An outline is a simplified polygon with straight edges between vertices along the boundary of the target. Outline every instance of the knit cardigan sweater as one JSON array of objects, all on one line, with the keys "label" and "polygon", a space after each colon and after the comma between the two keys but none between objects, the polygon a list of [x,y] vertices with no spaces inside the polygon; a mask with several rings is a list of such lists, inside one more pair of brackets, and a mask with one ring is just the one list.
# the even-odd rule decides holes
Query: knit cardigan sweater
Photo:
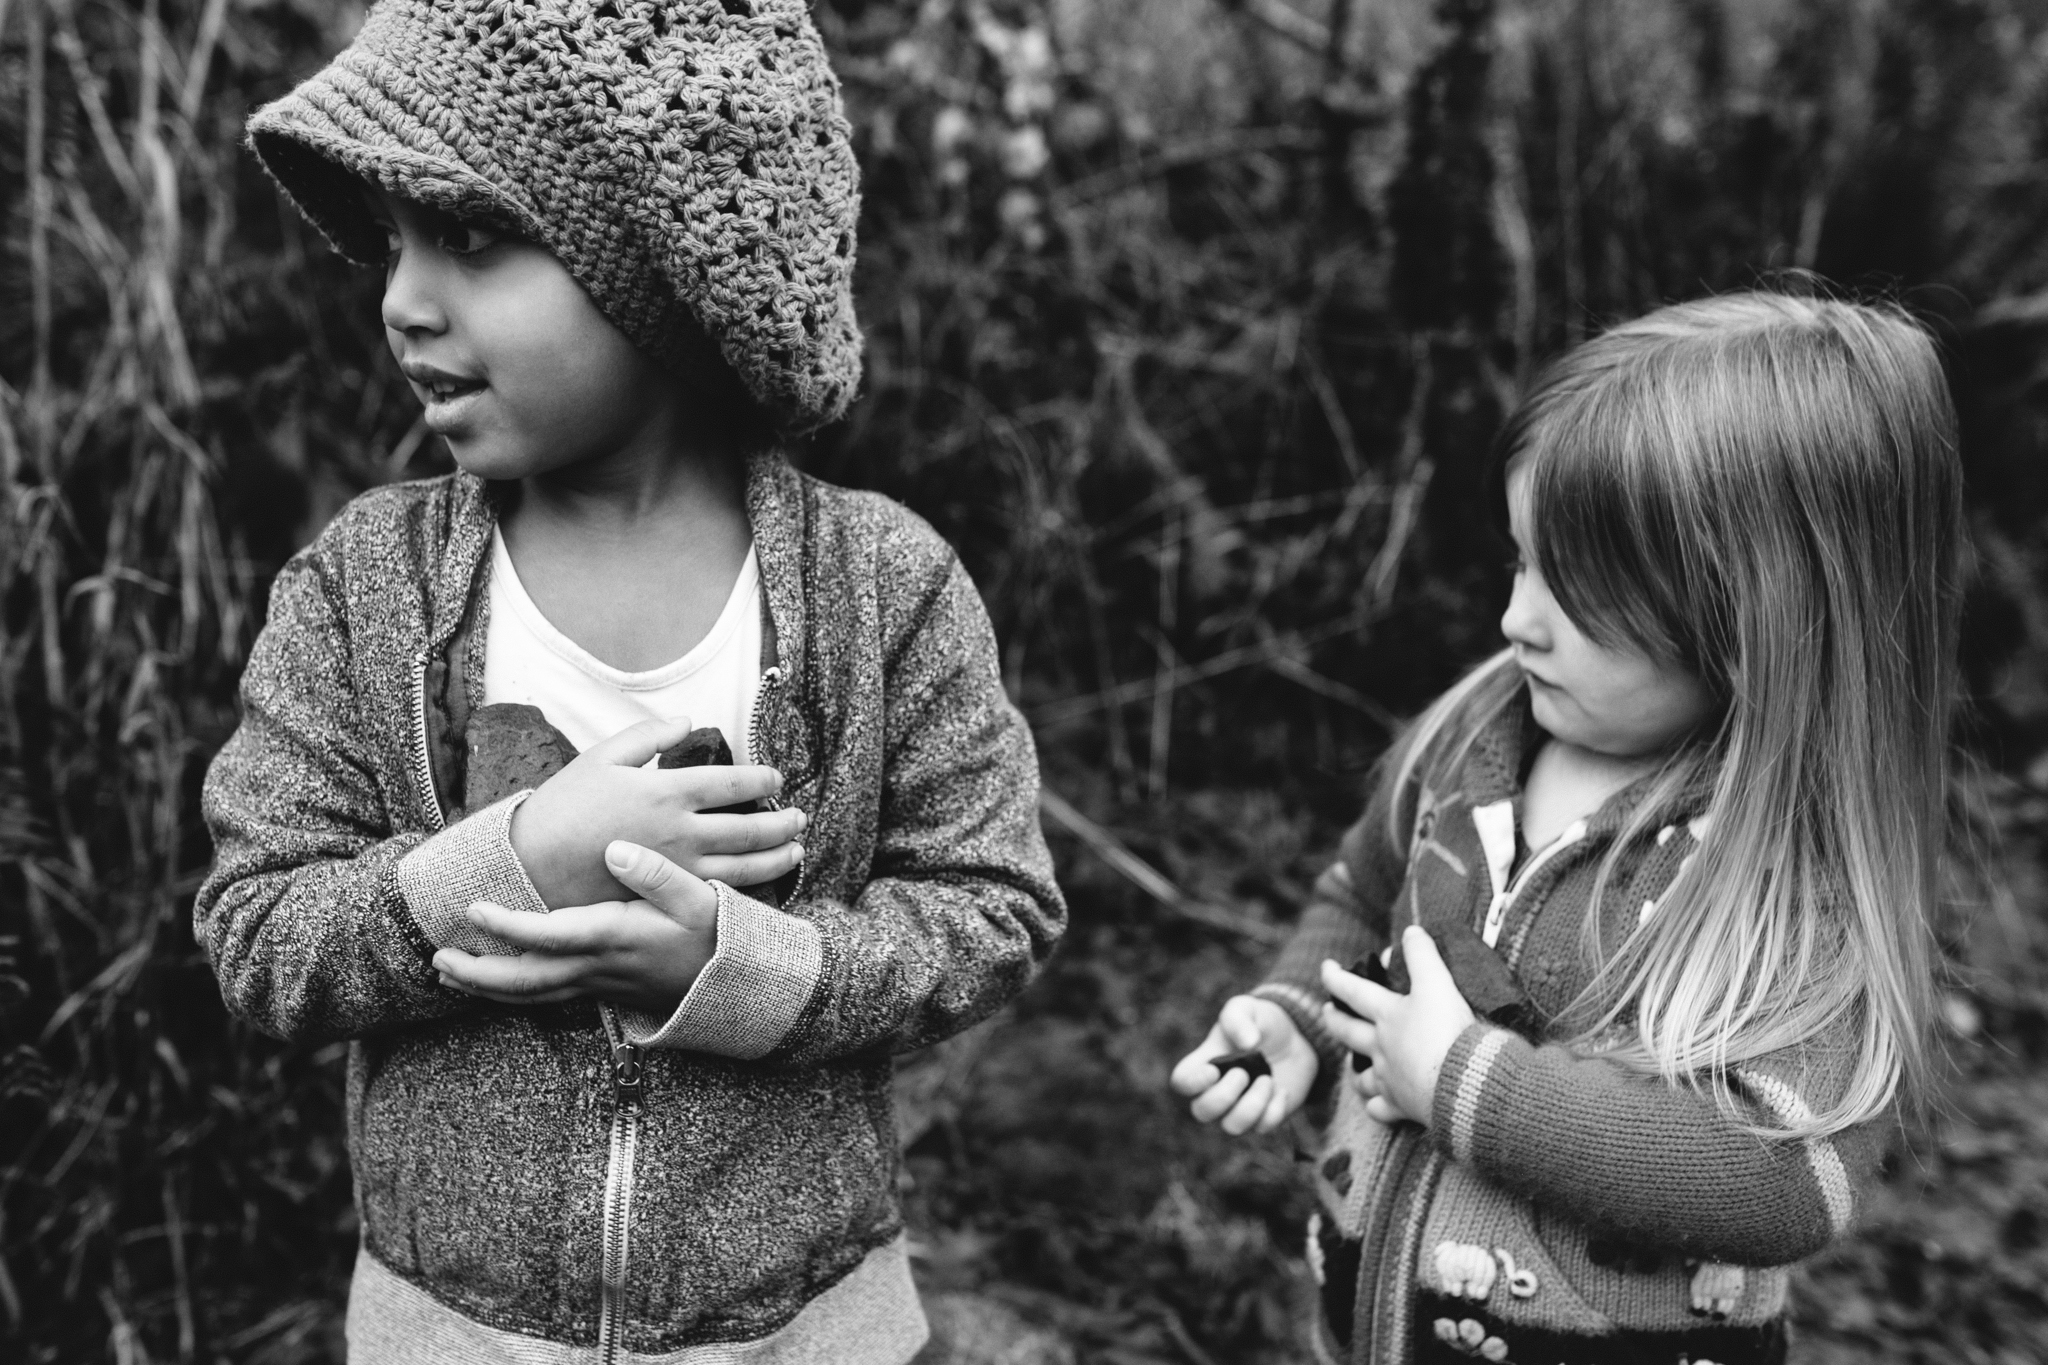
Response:
[{"label": "knit cardigan sweater", "polygon": [[[720,886],[717,952],[673,1019],[651,1019],[580,1005],[508,1008],[441,987],[429,960],[441,944],[492,951],[462,916],[473,898],[543,912],[506,833],[516,796],[467,813],[462,807],[462,724],[481,699],[486,563],[499,498],[467,474],[379,489],[357,499],[280,573],[242,685],[243,721],[208,773],[203,803],[218,855],[196,903],[197,932],[233,1013],[286,1040],[349,1039],[348,1132],[364,1249],[384,1270],[479,1325],[563,1346],[628,1352],[737,1360],[723,1345],[766,1338],[901,1234],[891,1055],[938,1041],[991,1013],[1025,986],[1062,931],[1065,913],[1036,817],[1037,770],[1029,730],[1004,695],[987,614],[956,556],[922,520],[884,497],[826,486],[767,453],[749,461],[745,492],[771,628],[753,754],[785,775],[783,799],[808,813],[802,874],[781,905]],[[619,1032],[649,1043],[620,1180]]]},{"label": "knit cardigan sweater", "polygon": [[[1334,1358],[1376,1365],[1475,1359],[1537,1365],[1609,1361],[1641,1365],[1738,1365],[1783,1359],[1787,1268],[1848,1229],[1884,1150],[1887,1126],[1879,1121],[1827,1140],[1762,1140],[1732,1120],[1709,1098],[1551,1043],[1477,1021],[1456,1040],[1440,1073],[1430,1125],[1383,1125],[1367,1117],[1344,1050],[1321,1024],[1319,963],[1380,952],[1412,921],[1441,936],[1479,931],[1507,962],[1542,1020],[1554,1019],[1592,978],[1580,942],[1597,872],[1648,783],[1620,792],[1514,871],[1520,774],[1535,733],[1524,702],[1488,725],[1450,781],[1379,794],[1318,881],[1301,926],[1256,994],[1282,1005],[1318,1048],[1324,1078],[1343,1076],[1314,1179],[1319,1201],[1307,1248],[1322,1289],[1322,1342]],[[1601,942],[1615,943],[1649,916],[1708,826],[1697,796],[1659,815],[1655,836],[1623,851],[1604,898]],[[1846,1032],[1741,1068],[1730,1083],[1752,1123],[1795,1122],[1847,1085],[1854,1041]],[[1387,804],[1397,799],[1406,847],[1391,842]]]}]

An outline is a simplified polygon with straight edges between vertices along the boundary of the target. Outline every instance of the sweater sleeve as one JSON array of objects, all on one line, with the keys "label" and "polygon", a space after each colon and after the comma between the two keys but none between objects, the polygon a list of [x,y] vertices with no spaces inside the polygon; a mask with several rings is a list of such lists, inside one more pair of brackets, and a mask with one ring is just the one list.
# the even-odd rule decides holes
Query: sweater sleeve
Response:
[{"label": "sweater sleeve", "polygon": [[195,901],[195,930],[232,1012],[275,1036],[296,1040],[343,1039],[459,1013],[475,1006],[464,995],[441,988],[430,962],[433,948],[408,903],[399,870],[403,860],[427,841],[422,833],[393,834],[351,680],[350,646],[330,533],[287,564],[273,586],[268,621],[256,642],[241,684],[243,719],[208,771],[201,806],[215,844],[215,862]]},{"label": "sweater sleeve", "polygon": [[[1381,952],[1391,941],[1391,909],[1405,875],[1406,855],[1390,839],[1389,808],[1396,798],[1389,781],[1379,781],[1365,811],[1342,838],[1336,859],[1317,879],[1299,925],[1262,982],[1250,993],[1284,1007],[1320,1056],[1323,1079],[1335,1076],[1348,1054],[1321,1022],[1321,1008],[1329,998],[1321,983],[1320,964],[1327,958],[1347,967],[1368,954]],[[1402,801],[1402,820],[1412,818],[1412,794]]]},{"label": "sweater sleeve", "polygon": [[1037,814],[1038,772],[1030,730],[1002,690],[994,635],[977,591],[949,548],[929,561],[913,589],[891,606],[883,690],[884,764],[877,837],[869,879],[852,901],[806,895],[783,911],[719,885],[718,949],[675,1016],[654,1036],[656,1042],[774,1064],[809,1065],[853,1055],[909,1051],[943,1039],[992,1013],[1023,989],[1051,952],[1066,920]]},{"label": "sweater sleeve", "polygon": [[[1512,1192],[1564,1214],[1600,1234],[1736,1264],[1785,1265],[1814,1254],[1850,1228],[1885,1150],[1890,1127],[1881,1119],[1832,1136],[1802,1140],[1758,1137],[1712,1098],[1552,1044],[1534,1045],[1507,1031],[1477,1022],[1462,1033],[1446,1059],[1433,1100],[1432,1135],[1446,1152]],[[1799,1123],[1811,1115],[1810,1097],[1833,1091],[1847,1071],[1849,1053],[1838,1039],[1739,1069],[1730,1088],[1743,1118],[1762,1127]]]}]

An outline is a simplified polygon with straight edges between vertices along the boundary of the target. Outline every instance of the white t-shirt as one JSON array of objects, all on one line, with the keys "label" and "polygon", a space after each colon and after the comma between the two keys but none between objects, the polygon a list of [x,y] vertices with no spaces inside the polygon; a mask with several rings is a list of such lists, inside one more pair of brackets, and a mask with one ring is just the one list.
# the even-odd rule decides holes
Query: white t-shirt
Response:
[{"label": "white t-shirt", "polygon": [[581,752],[639,721],[687,716],[694,727],[717,726],[724,734],[738,764],[749,763],[748,733],[760,682],[762,633],[759,571],[751,547],[720,615],[708,634],[682,657],[655,669],[631,672],[611,667],[581,648],[546,620],[521,584],[501,535],[494,530],[484,673],[484,702],[533,704]]}]

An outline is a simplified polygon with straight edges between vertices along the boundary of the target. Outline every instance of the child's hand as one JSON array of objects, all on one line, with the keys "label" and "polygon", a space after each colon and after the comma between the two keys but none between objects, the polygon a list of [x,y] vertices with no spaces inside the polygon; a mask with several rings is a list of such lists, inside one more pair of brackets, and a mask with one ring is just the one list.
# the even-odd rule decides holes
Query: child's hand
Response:
[{"label": "child's hand", "polygon": [[[1318,1070],[1318,1057],[1284,1009],[1270,1001],[1243,995],[1228,999],[1206,1039],[1176,1065],[1169,1080],[1173,1090],[1194,1100],[1190,1112],[1202,1123],[1219,1120],[1223,1132],[1235,1136],[1254,1130],[1262,1134],[1274,1130],[1304,1102]],[[1257,1049],[1270,1066],[1270,1075],[1252,1078],[1241,1068],[1219,1071],[1211,1059]]]},{"label": "child's hand", "polygon": [[658,852],[695,877],[741,887],[772,881],[798,866],[804,854],[796,840],[805,826],[804,813],[794,810],[748,814],[701,814],[704,810],[776,795],[781,789],[781,775],[767,766],[704,766],[662,770],[641,766],[690,733],[689,719],[639,722],[588,750],[540,786],[516,811],[509,831],[514,850],[543,902],[551,908],[578,907],[621,899],[622,887],[606,866],[606,846],[620,839]]},{"label": "child's hand", "polygon": [[1323,1022],[1344,1046],[1371,1059],[1372,1066],[1357,1077],[1361,1090],[1368,1096],[1366,1114],[1388,1125],[1406,1119],[1428,1127],[1438,1078],[1449,1050],[1475,1016],[1453,980],[1430,935],[1417,925],[1408,927],[1401,943],[1412,990],[1405,996],[1348,972],[1327,960],[1322,967],[1322,981],[1331,995],[1352,1007],[1361,1018],[1351,1018],[1331,1004],[1324,1007]]},{"label": "child's hand", "polygon": [[511,910],[482,901],[469,907],[470,921],[520,950],[518,955],[475,956],[450,947],[438,951],[433,960],[445,986],[507,1004],[541,1004],[586,996],[663,1015],[673,1012],[717,948],[717,894],[709,884],[651,850],[617,840],[605,851],[610,872],[642,898],[573,907],[542,914]]}]

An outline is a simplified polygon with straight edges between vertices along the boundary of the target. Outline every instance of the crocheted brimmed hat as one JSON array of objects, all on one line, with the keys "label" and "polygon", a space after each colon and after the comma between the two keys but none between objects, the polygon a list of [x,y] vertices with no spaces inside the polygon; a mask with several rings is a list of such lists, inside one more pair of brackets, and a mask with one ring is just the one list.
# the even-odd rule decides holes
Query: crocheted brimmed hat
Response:
[{"label": "crocheted brimmed hat", "polygon": [[688,365],[696,321],[779,428],[800,432],[841,416],[859,380],[861,344],[850,295],[859,181],[836,79],[801,0],[380,0],[353,42],[328,67],[250,119],[249,144],[288,195],[344,256],[367,264],[383,260],[387,244],[362,198],[362,180],[450,212],[497,222],[550,249],[634,343],[672,365]]}]

